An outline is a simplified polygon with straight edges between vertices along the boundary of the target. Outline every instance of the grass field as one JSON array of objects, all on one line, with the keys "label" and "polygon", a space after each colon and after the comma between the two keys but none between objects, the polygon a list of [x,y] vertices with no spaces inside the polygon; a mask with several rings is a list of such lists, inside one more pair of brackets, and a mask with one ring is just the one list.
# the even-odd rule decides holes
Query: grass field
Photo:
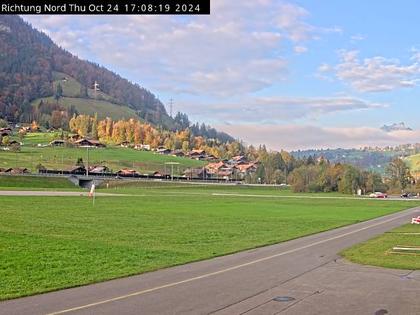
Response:
[{"label": "grass field", "polygon": [[[59,105],[66,107],[74,106],[79,113],[87,114],[92,116],[97,113],[99,119],[105,119],[106,117],[110,117],[115,120],[132,118],[139,119],[135,111],[125,106],[115,104],[107,101],[101,100],[78,98],[66,97],[62,97],[59,101]],[[33,105],[38,104],[42,100],[45,102],[56,103],[55,99],[52,97],[48,97],[44,98],[38,99],[32,102]]]},{"label": "grass field", "polygon": [[[45,145],[49,143],[54,137],[54,133],[29,133],[23,140],[23,145],[20,152],[0,151],[0,167],[25,167],[35,171],[36,165],[41,164],[50,169],[62,169],[74,166],[78,158],[82,158],[85,163],[87,162],[87,148],[45,147],[37,147],[38,143]],[[124,167],[137,169],[140,173],[148,173],[156,171],[165,172],[165,163],[170,162],[176,162],[180,164],[174,168],[174,172],[180,173],[185,169],[191,167],[203,167],[206,163],[200,161],[184,158],[154,154],[153,152],[139,151],[127,148],[115,147],[110,146],[106,148],[89,149],[89,165],[105,165],[115,171],[117,171]]]},{"label": "grass field", "polygon": [[47,177],[20,176],[0,175],[0,190],[82,190],[65,178]]},{"label": "grass field", "polygon": [[[131,275],[279,242],[388,214],[415,205],[411,203],[396,201],[329,199],[298,199],[269,197],[273,194],[283,195],[291,192],[268,189],[270,195],[263,198],[251,197],[255,194],[268,194],[264,188],[224,187],[217,186],[205,187],[173,185],[170,189],[160,182],[151,186],[123,188],[136,191],[137,196],[114,197],[98,197],[94,208],[90,199],[83,197],[0,197],[0,299],[6,299]],[[216,192],[226,192],[246,194],[251,196],[228,196],[212,195]]]},{"label": "grass field", "polygon": [[342,252],[343,257],[353,262],[366,265],[371,265],[390,268],[413,270],[420,270],[420,254],[398,254],[390,253],[393,247],[398,246],[415,246],[420,247],[420,226],[408,224],[365,242],[355,246]]}]

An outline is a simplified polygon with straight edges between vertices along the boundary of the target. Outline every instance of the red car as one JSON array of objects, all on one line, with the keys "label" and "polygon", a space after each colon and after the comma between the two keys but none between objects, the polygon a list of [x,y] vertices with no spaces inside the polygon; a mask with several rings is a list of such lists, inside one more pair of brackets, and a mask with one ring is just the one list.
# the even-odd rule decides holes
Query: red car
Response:
[{"label": "red car", "polygon": [[388,198],[388,195],[385,193],[379,192],[375,192],[371,194],[368,196],[371,198]]}]

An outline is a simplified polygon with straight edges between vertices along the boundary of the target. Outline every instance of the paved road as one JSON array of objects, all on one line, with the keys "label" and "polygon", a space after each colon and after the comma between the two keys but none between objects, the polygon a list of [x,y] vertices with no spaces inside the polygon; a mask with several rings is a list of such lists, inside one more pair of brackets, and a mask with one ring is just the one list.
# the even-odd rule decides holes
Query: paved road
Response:
[{"label": "paved road", "polygon": [[[162,314],[350,314],[420,314],[420,271],[402,271],[360,266],[345,262],[337,256],[338,252],[352,245],[368,239],[407,222],[412,216],[420,214],[420,207],[342,228],[270,246],[137,276],[0,303],[0,314]],[[288,296],[295,299],[287,302],[273,300],[280,296]]]}]

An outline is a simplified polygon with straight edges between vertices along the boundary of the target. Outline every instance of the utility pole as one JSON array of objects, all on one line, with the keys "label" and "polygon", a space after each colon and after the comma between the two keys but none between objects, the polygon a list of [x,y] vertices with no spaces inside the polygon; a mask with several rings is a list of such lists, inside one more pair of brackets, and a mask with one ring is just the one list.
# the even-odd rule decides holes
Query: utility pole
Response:
[{"label": "utility pole", "polygon": [[87,160],[86,173],[87,178],[89,175],[89,146],[87,146]]},{"label": "utility pole", "polygon": [[174,101],[172,97],[170,100],[169,106],[170,104],[170,117],[173,118],[173,103]]}]

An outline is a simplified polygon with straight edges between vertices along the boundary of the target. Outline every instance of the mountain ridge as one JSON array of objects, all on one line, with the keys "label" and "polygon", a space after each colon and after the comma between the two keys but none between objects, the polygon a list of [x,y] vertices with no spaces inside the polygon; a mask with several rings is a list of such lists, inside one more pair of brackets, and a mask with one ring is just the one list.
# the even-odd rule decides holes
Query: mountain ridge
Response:
[{"label": "mountain ridge", "polygon": [[[92,62],[80,59],[57,45],[45,34],[37,30],[18,16],[0,15],[0,42],[5,43],[0,46],[0,84],[0,115],[12,121],[30,121],[31,102],[37,99],[53,96],[55,91],[53,86],[54,78],[53,72],[60,72],[75,78],[86,90],[97,82],[103,92],[110,96],[116,102],[134,110],[140,118],[151,123],[169,128],[173,126],[173,120],[167,113],[164,106],[153,93],[138,85],[99,65]],[[87,94],[85,99],[90,99]]]}]

